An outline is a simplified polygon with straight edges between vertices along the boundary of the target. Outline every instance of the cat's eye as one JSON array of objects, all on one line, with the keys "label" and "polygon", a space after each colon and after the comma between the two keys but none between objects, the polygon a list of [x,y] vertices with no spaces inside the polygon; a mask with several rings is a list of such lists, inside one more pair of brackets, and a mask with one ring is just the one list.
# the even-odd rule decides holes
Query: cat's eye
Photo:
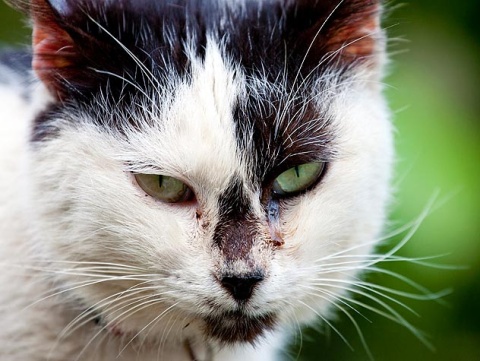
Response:
[{"label": "cat's eye", "polygon": [[297,165],[283,172],[274,180],[272,189],[274,194],[281,196],[293,195],[306,189],[314,184],[322,174],[325,164],[322,162],[312,162],[303,164]]},{"label": "cat's eye", "polygon": [[170,203],[175,203],[190,201],[194,196],[193,192],[186,184],[179,180],[170,176],[150,174],[135,174],[135,177],[138,184],[148,195],[163,202]]}]

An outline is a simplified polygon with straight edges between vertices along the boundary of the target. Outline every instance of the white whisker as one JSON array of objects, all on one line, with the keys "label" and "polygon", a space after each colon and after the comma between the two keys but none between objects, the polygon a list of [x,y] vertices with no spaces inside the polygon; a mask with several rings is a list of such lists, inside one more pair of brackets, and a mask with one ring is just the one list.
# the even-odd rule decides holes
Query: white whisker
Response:
[{"label": "white whisker", "polygon": [[353,348],[343,335],[335,326],[316,310],[307,304],[300,300],[297,300],[298,303],[309,309],[313,312],[327,325],[338,335],[347,346],[348,347],[353,351]]},{"label": "white whisker", "polygon": [[153,320],[148,323],[142,328],[133,336],[131,338],[120,351],[118,356],[120,357],[123,352],[140,334],[149,327],[153,324],[154,324],[167,314],[179,304],[179,302],[176,302],[167,308],[158,315],[157,316],[153,318]]}]

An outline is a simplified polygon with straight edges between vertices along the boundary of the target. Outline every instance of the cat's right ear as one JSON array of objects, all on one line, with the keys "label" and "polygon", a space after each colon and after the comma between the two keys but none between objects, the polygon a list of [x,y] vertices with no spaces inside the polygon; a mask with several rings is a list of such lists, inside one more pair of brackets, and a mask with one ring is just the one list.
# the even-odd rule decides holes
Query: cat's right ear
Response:
[{"label": "cat's right ear", "polygon": [[75,80],[79,78],[81,70],[85,67],[86,60],[80,52],[67,29],[65,22],[62,15],[69,11],[69,2],[66,0],[31,0],[29,11],[33,27],[33,37],[32,41],[33,51],[32,67],[37,76],[46,86],[55,98],[60,99],[64,98],[71,88],[75,86]]},{"label": "cat's right ear", "polygon": [[88,92],[96,87],[104,80],[104,76],[93,70],[97,62],[95,54],[108,53],[108,47],[94,36],[86,31],[91,25],[85,10],[89,5],[87,1],[77,0],[31,0],[29,8],[30,17],[33,24],[33,54],[32,67],[38,78],[42,81],[57,100],[63,100],[69,97]]}]

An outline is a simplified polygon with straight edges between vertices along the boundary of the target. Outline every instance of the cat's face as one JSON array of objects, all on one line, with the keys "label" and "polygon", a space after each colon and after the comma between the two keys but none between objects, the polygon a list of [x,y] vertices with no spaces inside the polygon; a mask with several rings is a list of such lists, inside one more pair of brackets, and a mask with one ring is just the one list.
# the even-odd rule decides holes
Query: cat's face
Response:
[{"label": "cat's face", "polygon": [[[366,1],[325,2],[324,6],[299,2],[296,7],[273,1],[267,5],[244,3],[225,7],[218,5],[208,10],[187,1],[185,9],[197,6],[199,17],[191,20],[189,11],[170,13],[145,1],[144,10],[124,1],[128,16],[122,17],[118,8],[82,2],[82,16],[70,2],[57,1],[52,9],[45,1],[36,1],[40,11],[36,18],[35,70],[56,99],[36,121],[31,156],[32,216],[38,253],[58,271],[59,288],[69,289],[68,296],[90,311],[84,318],[101,316],[104,323],[122,332],[163,339],[166,334],[213,339],[224,343],[254,341],[266,332],[287,324],[310,322],[318,314],[324,317],[344,294],[378,239],[385,215],[392,150],[390,125],[378,82],[382,58],[380,43],[371,39],[378,36],[378,6]],[[41,52],[55,48],[55,60]],[[125,18],[123,31],[117,25],[118,18]],[[65,47],[70,53],[58,55]]]}]

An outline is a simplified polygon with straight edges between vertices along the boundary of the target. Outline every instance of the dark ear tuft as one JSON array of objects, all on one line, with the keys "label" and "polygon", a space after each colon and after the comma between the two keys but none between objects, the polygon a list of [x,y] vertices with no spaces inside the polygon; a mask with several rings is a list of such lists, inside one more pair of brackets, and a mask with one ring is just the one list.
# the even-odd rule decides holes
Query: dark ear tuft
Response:
[{"label": "dark ear tuft", "polygon": [[305,56],[305,62],[314,64],[323,61],[343,67],[347,67],[353,64],[364,63],[371,65],[376,65],[378,60],[377,56],[383,48],[383,34],[380,26],[381,0],[297,0],[294,6],[294,15],[286,26],[297,30],[294,46],[299,57]]}]

